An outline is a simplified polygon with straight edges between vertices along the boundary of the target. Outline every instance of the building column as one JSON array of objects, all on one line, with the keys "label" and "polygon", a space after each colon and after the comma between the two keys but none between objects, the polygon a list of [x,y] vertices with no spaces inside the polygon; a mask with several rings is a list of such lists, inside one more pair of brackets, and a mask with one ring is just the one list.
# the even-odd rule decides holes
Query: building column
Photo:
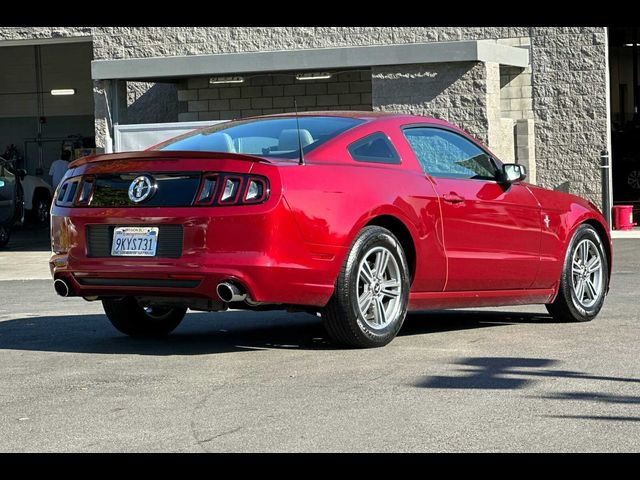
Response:
[{"label": "building column", "polygon": [[378,67],[372,68],[372,104],[374,110],[391,111],[435,117],[453,123],[471,134],[490,148],[497,157],[505,162],[516,162],[515,127],[515,119],[503,118],[501,107],[500,65],[496,63],[472,62],[451,62],[447,63],[419,64]]},{"label": "building column", "polygon": [[125,122],[122,116],[126,114],[127,101],[126,86],[126,82],[109,80],[94,81],[93,91],[94,95],[95,121],[95,134],[96,148],[98,153],[109,153],[113,152],[113,145],[114,125]]}]

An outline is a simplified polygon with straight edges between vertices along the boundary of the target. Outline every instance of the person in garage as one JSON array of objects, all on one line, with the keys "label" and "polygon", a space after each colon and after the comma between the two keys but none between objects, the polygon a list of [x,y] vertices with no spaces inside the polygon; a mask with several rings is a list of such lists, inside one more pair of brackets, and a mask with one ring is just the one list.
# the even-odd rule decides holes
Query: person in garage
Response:
[{"label": "person in garage", "polygon": [[52,176],[52,185],[54,189],[56,188],[66,172],[67,172],[70,158],[71,158],[71,152],[68,150],[63,150],[61,154],[60,159],[56,160],[52,163],[48,174]]}]

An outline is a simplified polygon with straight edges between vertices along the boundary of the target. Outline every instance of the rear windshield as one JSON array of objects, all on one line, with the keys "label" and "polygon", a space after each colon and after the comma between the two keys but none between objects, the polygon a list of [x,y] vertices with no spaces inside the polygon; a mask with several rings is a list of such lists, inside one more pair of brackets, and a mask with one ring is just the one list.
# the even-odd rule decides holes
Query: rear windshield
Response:
[{"label": "rear windshield", "polygon": [[323,117],[299,116],[299,131],[295,117],[284,117],[233,121],[217,124],[211,127],[186,134],[156,146],[153,150],[204,151],[229,152],[279,158],[298,158],[300,144],[305,154],[350,128],[363,123],[363,120],[343,117]]}]

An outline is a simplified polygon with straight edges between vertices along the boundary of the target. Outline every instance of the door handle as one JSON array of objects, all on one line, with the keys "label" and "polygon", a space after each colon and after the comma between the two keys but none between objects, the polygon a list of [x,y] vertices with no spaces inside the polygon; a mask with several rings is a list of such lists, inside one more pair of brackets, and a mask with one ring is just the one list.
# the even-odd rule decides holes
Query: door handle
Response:
[{"label": "door handle", "polygon": [[443,200],[448,203],[455,204],[461,203],[465,201],[465,199],[456,193],[455,192],[451,192],[443,195]]}]

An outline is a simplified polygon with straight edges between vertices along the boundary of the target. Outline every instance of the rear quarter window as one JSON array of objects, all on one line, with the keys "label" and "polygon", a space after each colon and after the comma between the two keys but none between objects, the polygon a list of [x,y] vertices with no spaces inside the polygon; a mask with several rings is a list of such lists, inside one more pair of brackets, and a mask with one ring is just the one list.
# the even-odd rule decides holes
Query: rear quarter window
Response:
[{"label": "rear quarter window", "polygon": [[381,132],[376,132],[354,142],[347,147],[348,151],[352,158],[357,161],[364,162],[390,164],[397,164],[401,163],[398,155],[393,145],[386,135]]}]

